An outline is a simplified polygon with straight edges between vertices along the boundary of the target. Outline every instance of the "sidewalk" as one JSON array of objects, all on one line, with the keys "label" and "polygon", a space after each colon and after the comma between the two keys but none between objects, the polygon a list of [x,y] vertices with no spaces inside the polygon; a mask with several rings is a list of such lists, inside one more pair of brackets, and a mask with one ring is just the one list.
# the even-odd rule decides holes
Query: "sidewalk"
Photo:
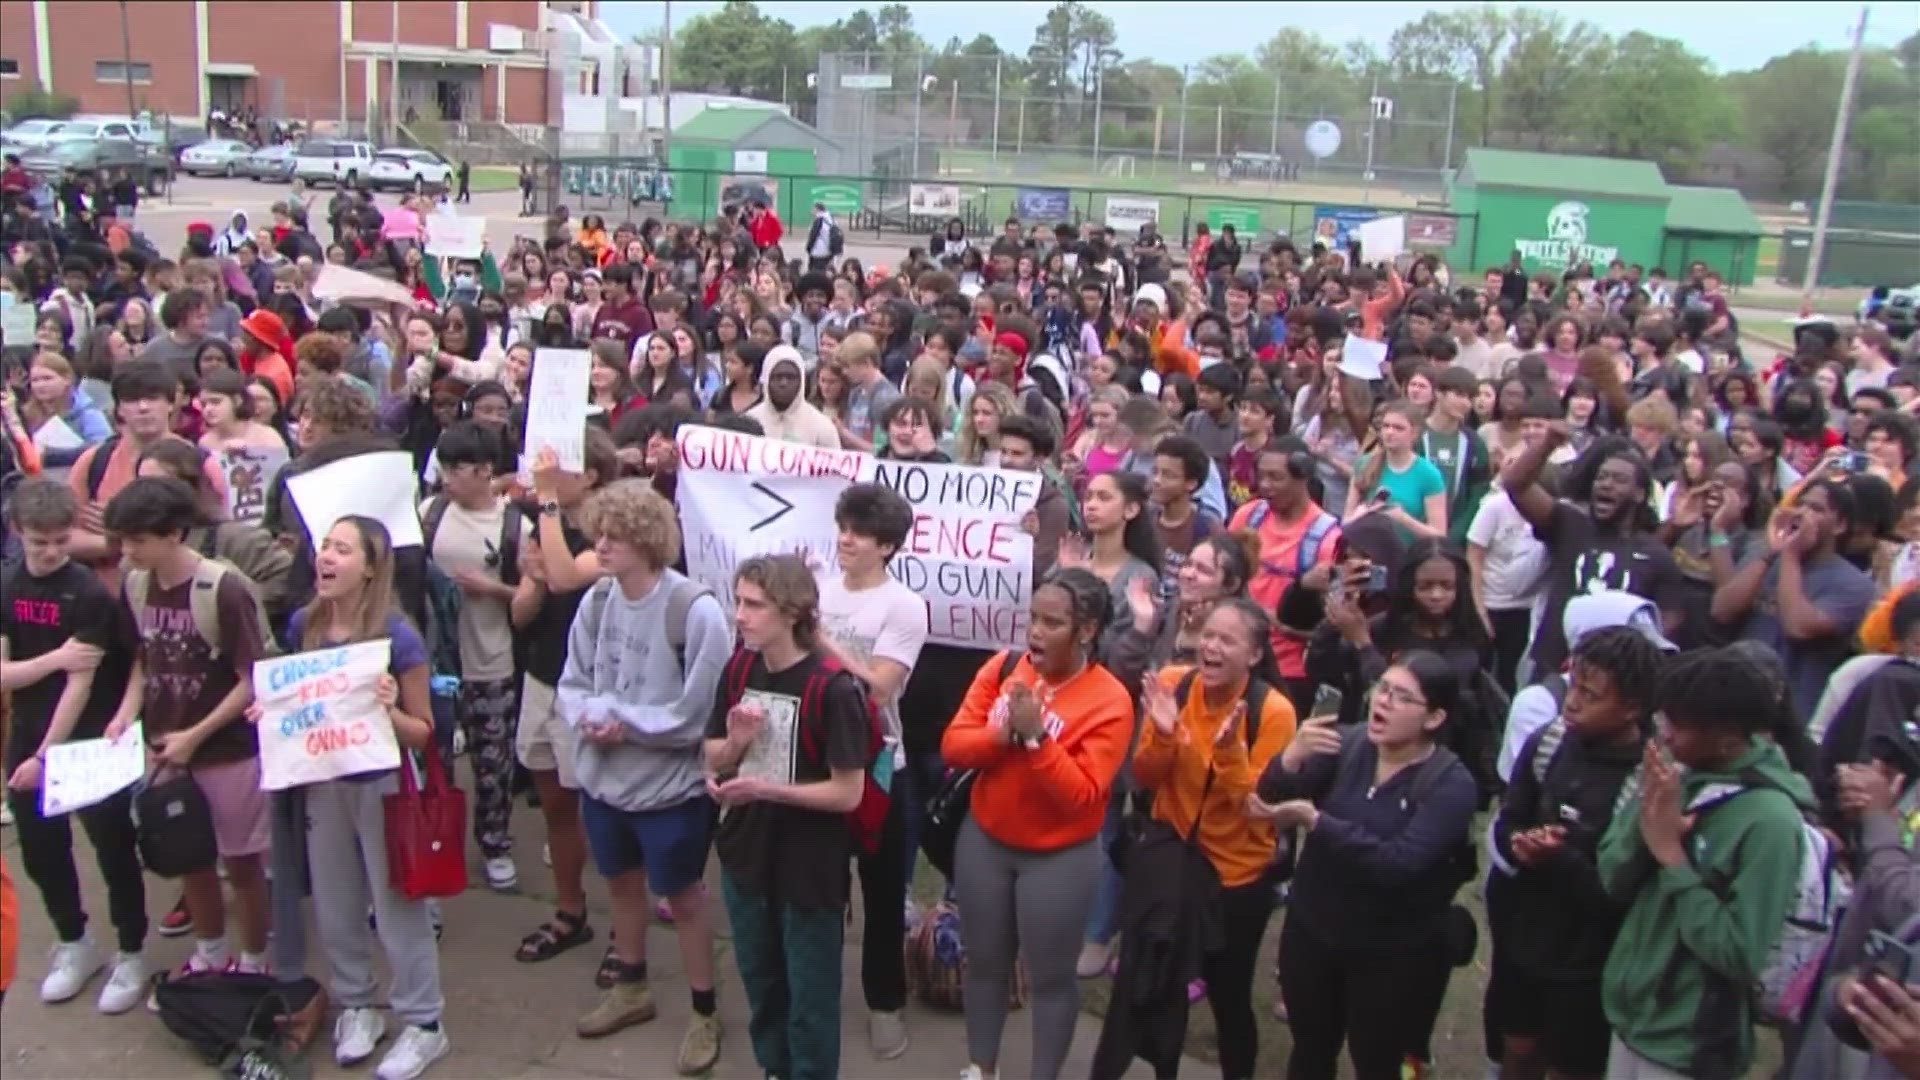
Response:
[{"label": "sidewalk", "polygon": [[[573,1035],[574,1021],[598,1000],[591,978],[605,945],[608,922],[604,886],[589,869],[588,884],[595,941],[544,964],[520,964],[511,955],[517,940],[549,912],[550,878],[541,862],[539,814],[520,805],[514,817],[522,884],[530,895],[499,895],[478,886],[444,904],[446,926],[441,952],[447,1026],[454,1052],[426,1074],[444,1080],[559,1080],[584,1077],[671,1078],[690,1006],[676,939],[671,928],[656,928],[649,937],[648,962],[660,1015],[649,1023],[594,1042]],[[0,847],[19,892],[22,927],[19,967],[0,1020],[0,1074],[10,1080],[203,1079],[211,1072],[144,1007],[119,1017],[100,1017],[93,1005],[104,975],[69,1003],[46,1007],[37,998],[52,934],[36,891],[20,867],[18,847],[9,828]],[[859,917],[848,928],[843,988],[841,1076],[848,1078],[953,1078],[966,1065],[962,1016],[909,1005],[910,1050],[896,1061],[877,1061],[867,1049],[866,1014],[859,984]],[[717,910],[720,1012],[726,1029],[721,1061],[710,1075],[731,1080],[761,1077],[747,1040],[747,1008],[734,970],[723,910]],[[76,828],[76,853],[95,941],[111,949],[112,931],[105,918],[105,894],[83,833]],[[1024,1010],[1011,1015],[1004,1038],[1003,1076],[1026,1077],[1030,1018]],[[1085,1076],[1099,1032],[1098,1017],[1084,1015],[1063,1076]],[[152,934],[146,947],[150,964],[179,964],[191,950],[191,937],[164,939]],[[309,1053],[316,1077],[369,1076],[371,1065],[343,1071],[333,1066],[330,1041],[322,1040]],[[178,895],[175,885],[148,877],[149,910],[156,921]],[[1191,1078],[1216,1075],[1217,1067],[1191,1058],[1182,1071]],[[325,971],[315,943],[308,970]],[[1129,1076],[1151,1077],[1151,1069],[1138,1062]],[[470,848],[469,867],[479,881],[479,857]]]}]

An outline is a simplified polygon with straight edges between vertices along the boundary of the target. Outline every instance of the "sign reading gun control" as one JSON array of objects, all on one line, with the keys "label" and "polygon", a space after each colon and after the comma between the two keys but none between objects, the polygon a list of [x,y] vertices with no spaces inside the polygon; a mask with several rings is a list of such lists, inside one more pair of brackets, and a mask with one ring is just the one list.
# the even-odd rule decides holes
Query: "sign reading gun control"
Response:
[{"label": "sign reading gun control", "polygon": [[888,572],[921,596],[929,608],[929,641],[971,648],[1024,647],[1031,593],[1032,538],[1020,524],[1037,503],[1040,475],[988,468],[882,460],[867,454],[798,445],[705,427],[685,426],[680,431],[677,496],[689,573],[728,603],[736,565],[757,554],[796,553],[828,572],[835,572],[837,532],[832,513],[838,496],[852,483],[878,483],[897,491],[915,510],[914,524]]},{"label": "sign reading gun control", "polygon": [[353,775],[397,768],[401,759],[393,726],[376,695],[377,680],[389,670],[390,640],[379,640],[256,661],[253,671],[253,689],[263,714],[258,725],[263,790],[277,790]]}]

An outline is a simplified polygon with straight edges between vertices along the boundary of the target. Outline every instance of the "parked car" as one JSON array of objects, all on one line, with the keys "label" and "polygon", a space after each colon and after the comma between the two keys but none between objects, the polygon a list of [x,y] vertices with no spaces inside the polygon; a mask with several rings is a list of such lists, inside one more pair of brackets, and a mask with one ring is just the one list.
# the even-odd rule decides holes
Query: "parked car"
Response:
[{"label": "parked car", "polygon": [[278,144],[261,148],[249,154],[241,165],[240,173],[256,181],[289,182],[293,174],[295,147],[290,144]]},{"label": "parked car", "polygon": [[169,156],[162,150],[146,145],[131,137],[79,141],[70,139],[57,141],[43,149],[24,156],[21,164],[31,173],[56,176],[69,171],[81,176],[130,170],[134,172],[148,195],[157,197],[165,193],[173,175],[173,165]]},{"label": "parked car", "polygon": [[145,129],[133,121],[115,118],[77,118],[63,122],[46,137],[45,145],[50,146],[57,143],[102,140],[118,140],[135,141],[138,134]]},{"label": "parked car", "polygon": [[355,187],[368,175],[375,149],[369,143],[356,141],[311,140],[301,144],[294,153],[292,176],[312,184],[328,183]]},{"label": "parked car", "polygon": [[43,147],[50,135],[62,125],[62,121],[40,118],[21,121],[0,133],[0,145],[4,145],[7,153],[22,153]]},{"label": "parked car", "polygon": [[381,150],[375,155],[367,175],[369,185],[375,189],[423,191],[428,186],[450,186],[454,170],[452,165],[431,150],[408,148],[390,148]]},{"label": "parked car", "polygon": [[195,144],[181,153],[179,160],[181,170],[191,175],[215,175],[233,177],[239,174],[245,161],[253,151],[245,142],[227,139],[212,139]]},{"label": "parked car", "polygon": [[1903,341],[1913,335],[1916,329],[1916,308],[1920,306],[1920,284],[1910,288],[1891,290],[1879,314],[1891,337]]}]

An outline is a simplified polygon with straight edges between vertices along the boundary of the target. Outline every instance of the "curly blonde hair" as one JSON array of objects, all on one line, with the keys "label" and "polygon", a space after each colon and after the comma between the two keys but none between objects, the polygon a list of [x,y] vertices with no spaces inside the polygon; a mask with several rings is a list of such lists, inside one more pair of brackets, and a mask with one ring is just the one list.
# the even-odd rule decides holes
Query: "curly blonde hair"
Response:
[{"label": "curly blonde hair", "polygon": [[593,493],[581,507],[580,520],[583,530],[596,540],[604,538],[629,544],[656,570],[677,562],[680,551],[680,531],[674,507],[645,480],[630,478],[617,481]]}]

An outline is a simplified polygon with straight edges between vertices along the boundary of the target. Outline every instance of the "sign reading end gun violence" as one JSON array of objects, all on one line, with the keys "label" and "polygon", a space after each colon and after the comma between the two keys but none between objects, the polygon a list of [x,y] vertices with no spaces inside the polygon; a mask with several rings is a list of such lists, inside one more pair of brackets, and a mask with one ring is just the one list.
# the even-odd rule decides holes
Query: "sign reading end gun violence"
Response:
[{"label": "sign reading end gun violence", "polygon": [[1036,506],[1042,476],[993,468],[883,460],[864,453],[804,446],[706,427],[686,426],[680,430],[677,497],[689,573],[729,604],[733,573],[740,562],[759,554],[797,553],[828,574],[836,572],[837,531],[832,513],[839,495],[853,483],[877,483],[897,491],[914,509],[914,525],[888,572],[922,597],[928,608],[930,642],[978,649],[1024,648],[1032,586],[1032,537],[1021,527],[1024,516]]},{"label": "sign reading end gun violence", "polygon": [[253,670],[253,690],[263,713],[258,725],[263,790],[278,790],[347,776],[397,768],[401,759],[393,726],[375,691],[379,678],[389,670],[390,642],[389,638],[256,661]]}]

